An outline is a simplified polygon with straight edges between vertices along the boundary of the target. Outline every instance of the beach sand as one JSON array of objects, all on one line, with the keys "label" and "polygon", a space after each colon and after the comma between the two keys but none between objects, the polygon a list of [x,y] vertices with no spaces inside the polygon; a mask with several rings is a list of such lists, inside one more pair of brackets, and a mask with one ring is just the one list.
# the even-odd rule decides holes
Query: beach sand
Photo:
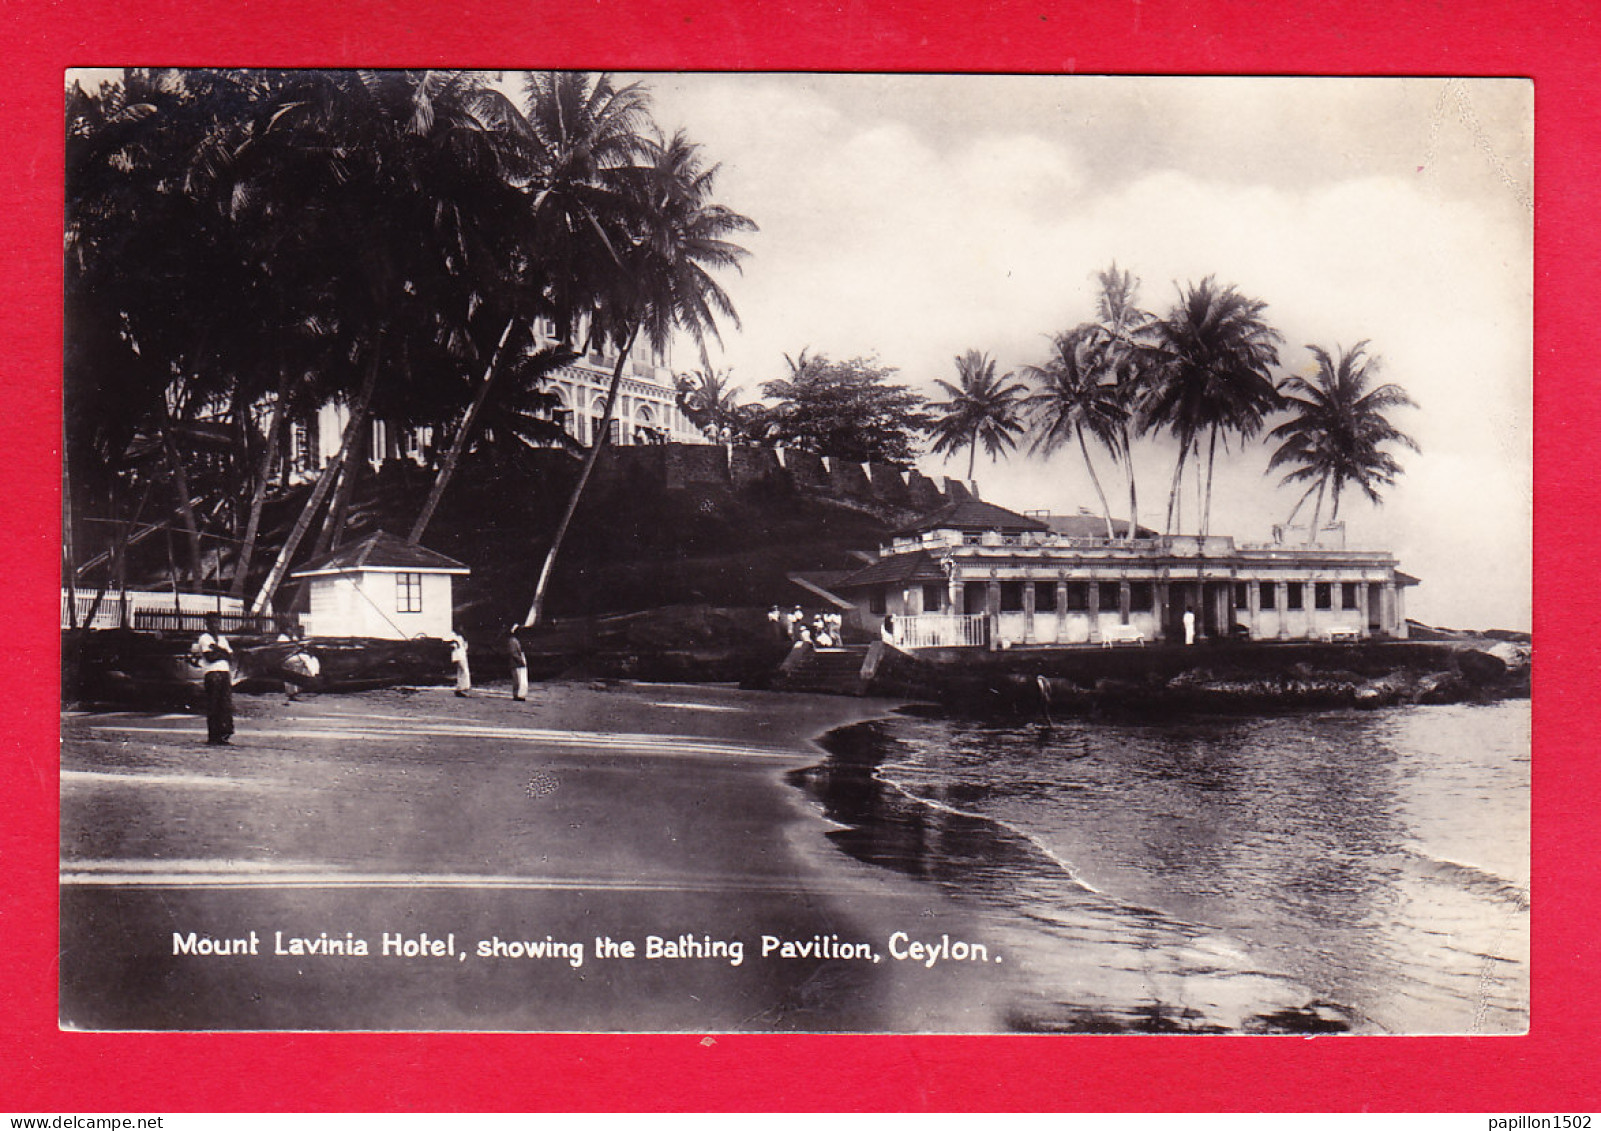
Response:
[{"label": "beach sand", "polygon": [[[784,776],[824,757],[815,740],[829,729],[890,711],[888,701],[746,692],[723,686],[553,683],[535,686],[524,704],[494,686],[463,699],[435,687],[307,697],[241,696],[234,746],[204,746],[204,720],[193,716],[80,712],[63,714],[61,1016],[64,1027],[94,1029],[993,1032],[1003,1029],[1014,978],[1000,943],[937,886],[858,861],[836,848],[819,806]],[[764,936],[801,944],[863,944],[875,959],[762,954]],[[912,939],[977,944],[966,960],[910,958]],[[512,945],[544,942],[546,957],[519,956]],[[646,956],[653,937],[667,953]]]}]

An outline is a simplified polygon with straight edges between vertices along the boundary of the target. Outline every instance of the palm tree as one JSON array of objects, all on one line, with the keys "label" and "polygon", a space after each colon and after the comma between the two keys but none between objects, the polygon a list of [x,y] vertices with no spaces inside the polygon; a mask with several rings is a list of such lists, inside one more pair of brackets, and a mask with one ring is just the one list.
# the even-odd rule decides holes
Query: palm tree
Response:
[{"label": "palm tree", "polygon": [[1168,505],[1166,532],[1173,532],[1184,466],[1192,451],[1199,457],[1201,435],[1208,434],[1207,467],[1200,533],[1208,533],[1213,471],[1218,440],[1232,433],[1246,439],[1256,434],[1279,402],[1270,368],[1278,364],[1277,344],[1283,337],[1264,320],[1265,303],[1240,294],[1234,286],[1221,287],[1209,276],[1199,284],[1184,287],[1173,310],[1155,326],[1163,362],[1140,406],[1144,429],[1148,431],[1167,430],[1180,441]]},{"label": "palm tree", "polygon": [[1097,273],[1098,292],[1096,320],[1085,327],[1095,366],[1116,391],[1117,398],[1126,410],[1112,447],[1114,457],[1123,463],[1128,487],[1129,509],[1126,539],[1134,539],[1138,526],[1138,498],[1131,446],[1138,424],[1138,408],[1152,375],[1160,366],[1155,317],[1137,305],[1139,279],[1129,271],[1119,269],[1114,262],[1107,270]]},{"label": "palm tree", "polygon": [[705,349],[707,335],[720,340],[716,322],[721,315],[739,325],[731,300],[710,273],[713,269],[737,267],[748,252],[725,237],[756,229],[752,220],[711,200],[718,166],[705,166],[698,147],[680,131],[666,142],[652,142],[650,163],[635,167],[628,178],[631,228],[608,284],[597,292],[590,324],[590,339],[609,342],[618,349],[603,416],[548,551],[524,625],[539,625],[550,580],[569,526],[609,435],[627,359],[636,340],[642,337],[654,353],[665,353],[676,330],[689,333],[700,344],[704,366],[710,368]]},{"label": "palm tree", "polygon": [[[428,495],[406,539],[414,545],[421,541],[470,441],[487,430],[531,447],[563,442],[567,434],[549,418],[557,397],[542,388],[548,376],[577,359],[577,354],[567,347],[547,346],[529,353],[513,347],[520,356],[516,362],[507,363],[508,342],[519,321],[517,315],[510,315],[470,405],[454,431],[452,443],[438,469]],[[504,378],[497,383],[497,375],[508,370],[513,378],[511,389]]]},{"label": "palm tree", "polygon": [[[329,503],[320,548],[335,545],[356,478],[370,414],[442,413],[439,373],[462,369],[476,354],[471,319],[500,280],[491,256],[473,254],[481,249],[483,215],[509,202],[508,172],[500,153],[506,133],[514,128],[501,99],[485,95],[482,77],[458,72],[314,72],[269,117],[261,140],[280,151],[274,175],[304,180],[312,197],[305,229],[296,242],[326,263],[332,254],[342,257],[341,269],[333,275],[347,377],[342,390],[349,417],[337,455],[321,473],[250,609],[258,614],[271,599],[318,510]],[[459,395],[466,382],[454,382],[445,400]],[[337,480],[340,488],[330,503],[329,492]]]},{"label": "palm tree", "polygon": [[748,407],[739,404],[740,386],[733,385],[728,372],[700,368],[689,375],[679,375],[674,379],[678,406],[688,419],[713,440],[731,440],[737,435],[748,416]]},{"label": "palm tree", "polygon": [[970,350],[956,358],[958,385],[937,379],[937,384],[949,395],[949,399],[929,406],[935,414],[930,426],[934,453],[953,454],[966,447],[970,453],[967,481],[972,482],[977,449],[981,442],[992,460],[1013,447],[1025,429],[1019,417],[1026,387],[1010,381],[1011,373],[997,379],[994,361],[980,351]]},{"label": "palm tree", "polygon": [[1038,383],[1038,387],[1023,403],[1032,419],[1035,436],[1032,451],[1050,454],[1070,441],[1076,440],[1105,517],[1108,540],[1116,537],[1110,507],[1091,458],[1086,432],[1115,454],[1130,413],[1115,384],[1107,380],[1102,369],[1097,366],[1093,335],[1087,327],[1080,327],[1051,338],[1052,354],[1043,365],[1023,367],[1025,374]]},{"label": "palm tree", "polygon": [[1366,356],[1367,340],[1347,350],[1337,348],[1338,359],[1319,346],[1308,345],[1318,364],[1312,381],[1290,375],[1279,388],[1293,416],[1268,434],[1281,443],[1270,459],[1269,468],[1290,467],[1281,484],[1309,484],[1286,521],[1290,523],[1310,496],[1316,495],[1308,542],[1316,541],[1325,492],[1332,497],[1331,522],[1337,521],[1342,493],[1347,485],[1356,485],[1376,505],[1382,503],[1378,488],[1392,486],[1402,470],[1397,460],[1382,447],[1392,445],[1419,452],[1417,442],[1389,422],[1386,415],[1392,409],[1417,406],[1398,384],[1369,387],[1381,368],[1381,358]]},{"label": "palm tree", "polygon": [[546,267],[546,293],[559,337],[567,342],[617,280],[638,204],[630,190],[635,171],[650,155],[649,132],[652,127],[647,92],[636,83],[618,87],[610,75],[579,72],[536,72],[525,77],[525,116],[531,136],[533,166],[528,234],[529,245]]}]

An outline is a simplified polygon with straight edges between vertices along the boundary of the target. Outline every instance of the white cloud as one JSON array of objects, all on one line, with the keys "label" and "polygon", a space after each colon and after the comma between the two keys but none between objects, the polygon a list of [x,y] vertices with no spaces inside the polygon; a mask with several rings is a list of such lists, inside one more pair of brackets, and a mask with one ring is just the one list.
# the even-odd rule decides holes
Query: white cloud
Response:
[{"label": "white cloud", "polygon": [[[1422,175],[1407,163],[1438,99],[1415,83],[1390,85],[1396,121],[1373,162],[1354,149],[1340,156],[1350,175],[1289,176],[1271,158],[1292,166],[1323,136],[1354,148],[1361,139],[1344,115],[1382,111],[1386,91],[1315,83],[1325,101],[1282,97],[1311,87],[1277,84],[1274,99],[1237,85],[1217,101],[1174,98],[1175,87],[1118,119],[1146,166],[1118,150],[1120,176],[1101,175],[1109,152],[1076,141],[1061,119],[1008,118],[1011,128],[961,132],[968,121],[872,112],[892,104],[893,87],[855,82],[859,104],[837,101],[827,78],[710,76],[682,82],[665,103],[724,166],[723,197],[761,223],[744,277],[728,281],[747,331],[730,336],[724,358],[748,391],[783,372],[782,354],[807,346],[839,357],[876,352],[915,385],[952,375],[954,355],[971,347],[990,351],[1005,368],[1042,358],[1046,336],[1091,315],[1094,272],[1115,260],[1143,277],[1145,305],[1163,310],[1174,298],[1174,283],[1212,275],[1270,303],[1269,317],[1285,332],[1285,366],[1305,371],[1308,341],[1331,348],[1365,339],[1421,407],[1395,416],[1424,448],[1380,511],[1353,497],[1342,510],[1355,540],[1394,547],[1426,584],[1411,595],[1412,614],[1444,624],[1528,626],[1529,621],[1532,236],[1526,213],[1467,179],[1498,175],[1461,152],[1475,143],[1464,131],[1433,130],[1434,167]],[[977,467],[985,495],[1006,505],[1067,510],[1097,505],[1075,452]],[[1259,444],[1220,465],[1212,527],[1259,539],[1294,500],[1262,477],[1267,452]],[[1161,521],[1173,453],[1155,442],[1138,455],[1143,519]],[[1091,88],[1108,119],[1139,88],[1102,85]],[[1195,153],[1206,148],[1253,156],[1198,169]],[[1108,494],[1123,499],[1120,473],[1102,467]],[[929,471],[963,474],[966,453]],[[1243,176],[1239,166],[1255,161],[1273,175]]]}]

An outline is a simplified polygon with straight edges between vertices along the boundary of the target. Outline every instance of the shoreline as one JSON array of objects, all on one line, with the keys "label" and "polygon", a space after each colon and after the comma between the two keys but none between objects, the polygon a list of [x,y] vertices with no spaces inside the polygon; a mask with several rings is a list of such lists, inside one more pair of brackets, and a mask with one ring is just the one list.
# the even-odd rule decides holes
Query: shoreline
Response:
[{"label": "shoreline", "polygon": [[[830,837],[854,856],[947,888],[956,902],[981,907],[992,930],[1023,937],[1012,947],[1037,959],[1018,987],[1006,1020],[1012,1031],[1186,1033],[1475,1033],[1482,1018],[1468,1004],[1446,1010],[1466,1027],[1431,1028],[1426,1014],[1388,1008],[1373,1016],[1367,994],[1344,996],[1336,986],[1341,977],[1284,958],[1221,920],[1199,919],[1129,898],[1128,887],[1103,887],[1080,873],[1076,860],[1062,860],[1027,824],[1015,825],[996,813],[962,804],[965,778],[937,775],[921,790],[895,773],[901,743],[916,764],[916,734],[928,717],[913,711],[903,716],[911,730],[896,734],[900,719],[876,720],[832,731],[833,777],[870,779],[870,787],[852,789],[813,780],[800,783],[815,795],[837,802],[831,815],[849,830]],[[1507,898],[1527,917],[1527,892],[1496,876],[1496,897]],[[1029,729],[951,716],[959,727],[996,727],[1016,736]],[[1526,955],[1522,967],[1511,966],[1493,979],[1526,977]],[[1368,714],[1346,708],[1329,717],[1357,720]],[[1508,1013],[1495,1019],[1491,1031],[1518,1031],[1498,1027],[1517,1018]],[[1080,720],[1068,725],[1099,729],[1097,724]],[[1414,862],[1428,870],[1427,855]],[[985,777],[993,786],[1007,778]],[[1496,1009],[1511,1008],[1498,997]],[[1526,988],[1522,1016],[1527,1025]]]},{"label": "shoreline", "polygon": [[[919,965],[887,954],[892,934],[979,940],[984,928],[938,888],[855,861],[829,840],[830,822],[787,777],[827,758],[826,733],[887,714],[894,702],[768,694],[705,686],[538,684],[525,705],[492,686],[463,701],[435,688],[310,697],[242,696],[234,747],[201,748],[202,720],[189,715],[63,714],[62,1019],[64,1028],[614,1032],[997,1032],[1010,975],[1004,966]],[[401,933],[459,937],[464,948],[506,938],[692,940],[685,958],[600,960],[592,948],[579,966],[458,959],[457,966],[377,953],[378,939]],[[171,935],[230,938],[255,930],[261,938],[361,937],[372,955],[224,958],[162,953]],[[867,943],[878,962],[759,955],[763,938]],[[741,962],[692,953],[701,940],[742,943]]]},{"label": "shoreline", "polygon": [[[1229,931],[1121,900],[1055,857],[1040,838],[962,803],[961,794],[931,799],[883,774],[903,704],[896,700],[750,691],[727,685],[577,682],[536,684],[523,704],[494,684],[461,701],[443,687],[304,697],[243,696],[235,747],[206,748],[197,715],[63,713],[61,1021],[66,1028],[314,1031],[1010,1033],[1384,1032],[1386,1027],[1317,993],[1291,973],[1241,951]],[[450,967],[424,958],[263,955],[246,960],[162,953],[177,931],[230,939],[255,929],[269,953],[277,937],[413,938],[421,931],[475,953]],[[479,942],[583,941],[581,965],[477,956]],[[889,948],[942,941],[985,950],[984,965],[941,958],[930,966]],[[650,938],[685,945],[683,957],[644,958]],[[638,944],[632,960],[597,955],[606,938]],[[764,935],[793,946],[795,957],[761,953]],[[879,961],[851,957],[861,944]]]}]

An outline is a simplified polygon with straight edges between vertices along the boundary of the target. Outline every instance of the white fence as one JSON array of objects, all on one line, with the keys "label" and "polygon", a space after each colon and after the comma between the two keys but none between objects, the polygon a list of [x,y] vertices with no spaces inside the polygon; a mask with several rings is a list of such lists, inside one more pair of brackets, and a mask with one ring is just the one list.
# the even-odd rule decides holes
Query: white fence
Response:
[{"label": "white fence", "polygon": [[[237,628],[243,617],[243,602],[239,599],[219,595],[162,591],[106,591],[96,607],[96,590],[77,589],[72,595],[75,616],[69,615],[69,592],[61,589],[60,628],[70,628],[75,620],[79,628],[109,629],[124,627],[199,631],[206,614],[215,613],[224,617],[225,627]],[[85,624],[91,608],[95,608],[93,623]]]},{"label": "white fence", "polygon": [[901,648],[964,647],[984,647],[988,645],[988,617],[981,615],[922,614],[918,615],[896,616],[894,623],[894,643]]}]

